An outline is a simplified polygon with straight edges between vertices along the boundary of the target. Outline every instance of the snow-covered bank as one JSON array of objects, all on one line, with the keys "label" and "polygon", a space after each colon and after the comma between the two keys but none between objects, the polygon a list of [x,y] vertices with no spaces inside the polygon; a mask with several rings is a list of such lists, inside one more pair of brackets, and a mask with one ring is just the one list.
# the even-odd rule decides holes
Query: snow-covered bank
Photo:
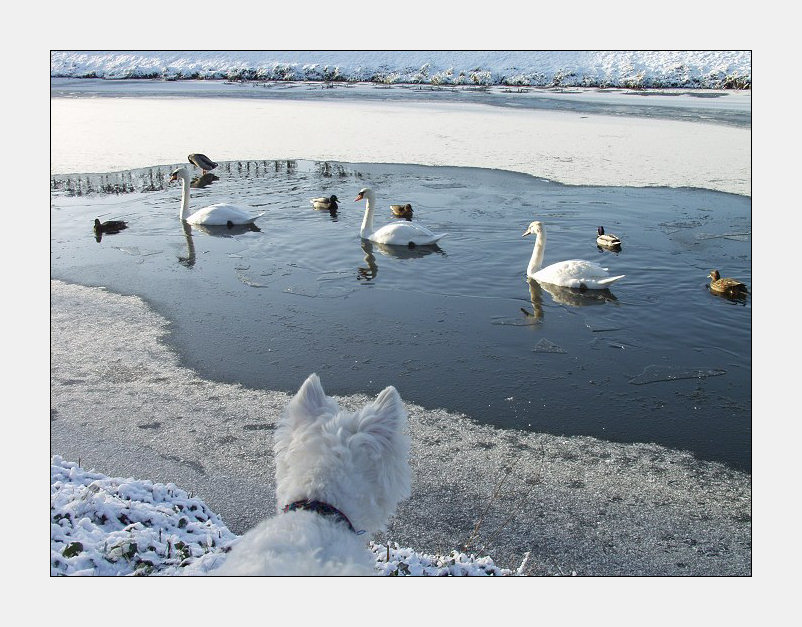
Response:
[{"label": "snow-covered bank", "polygon": [[[528,551],[527,574],[631,575],[749,575],[751,571],[751,477],[718,464],[702,462],[688,454],[649,444],[618,444],[587,437],[563,437],[503,430],[476,424],[465,416],[408,404],[412,441],[413,495],[403,503],[378,543],[394,542],[427,554],[445,555],[467,543],[470,552],[491,556],[498,566],[516,570]],[[180,366],[179,357],[161,341],[170,325],[137,298],[54,281],[51,285],[51,453],[106,474],[174,484],[191,491],[223,519],[234,533],[240,534],[275,512],[271,443],[272,428],[290,395],[209,381]],[[343,408],[354,409],[367,401],[363,396],[337,398]]]},{"label": "snow-covered bank", "polygon": [[273,80],[285,81],[365,81],[390,84],[555,86],[666,88],[749,88],[752,80],[751,51],[400,51],[51,51],[51,77],[66,77],[120,79],[129,78]]},{"label": "snow-covered bank", "polygon": [[[86,470],[55,455],[51,462],[51,575],[106,576],[131,575],[199,575],[214,574],[214,570],[225,561],[227,551],[239,540],[204,503],[173,484],[160,484],[132,478],[114,478]],[[411,549],[371,543],[371,548],[376,557],[376,574],[391,576],[501,576],[514,574],[510,570],[497,568],[490,557],[479,558],[455,551],[446,556],[421,554]]]}]

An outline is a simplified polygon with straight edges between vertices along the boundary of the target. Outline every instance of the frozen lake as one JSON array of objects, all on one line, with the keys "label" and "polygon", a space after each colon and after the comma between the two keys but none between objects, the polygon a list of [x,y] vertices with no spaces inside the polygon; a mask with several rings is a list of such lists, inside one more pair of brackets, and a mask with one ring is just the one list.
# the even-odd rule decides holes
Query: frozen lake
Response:
[{"label": "frozen lake", "polygon": [[[246,98],[176,93],[172,83],[158,96],[126,82],[102,83],[108,94],[53,92],[51,166],[51,278],[139,296],[160,318],[119,307],[111,297],[53,286],[51,451],[109,474],[172,481],[197,493],[239,534],[273,511],[269,437],[275,415],[309,372],[318,371],[327,392],[352,405],[387,385],[396,385],[409,406],[413,439],[413,495],[390,524],[390,536],[408,547],[452,549],[465,539],[508,463],[513,467],[512,487],[488,516],[513,521],[486,547],[500,564],[514,566],[529,549],[544,575],[570,563],[581,574],[746,574],[750,573],[751,424],[751,298],[731,302],[708,293],[706,275],[714,267],[751,285],[750,131],[743,115],[720,112],[739,99],[674,97],[675,109],[642,116],[620,103],[591,103],[592,110],[463,104],[416,99],[356,102],[318,97]],[[170,168],[198,149],[222,162],[209,186],[193,189],[192,208],[224,200],[265,212],[258,232],[186,230],[178,220],[180,188],[165,185]],[[524,273],[534,242],[520,235],[533,219],[543,220],[549,236],[544,263],[575,257],[604,261],[612,271],[628,275],[601,298],[529,286]],[[367,184],[378,193],[377,223],[391,222],[389,203],[410,202],[418,221],[449,234],[437,249],[385,250],[362,243],[357,233],[365,205],[351,200]],[[91,226],[94,218],[128,220],[129,229],[96,241]],[[190,370],[175,374],[153,337],[164,325],[176,358]],[[337,217],[312,210],[307,199],[332,192],[342,200]],[[618,255],[595,247],[598,224],[624,239]],[[679,101],[712,102],[709,124]],[[121,336],[104,334],[122,320],[132,324]],[[605,115],[605,106],[627,110]]]}]

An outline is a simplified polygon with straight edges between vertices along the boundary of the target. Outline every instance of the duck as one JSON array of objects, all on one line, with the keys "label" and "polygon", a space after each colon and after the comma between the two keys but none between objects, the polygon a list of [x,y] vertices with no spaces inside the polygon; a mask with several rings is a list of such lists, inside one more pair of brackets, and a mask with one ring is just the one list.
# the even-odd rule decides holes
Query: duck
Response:
[{"label": "duck", "polygon": [[391,211],[394,216],[399,217],[405,218],[408,220],[412,220],[413,211],[411,206],[408,202],[407,204],[394,204],[390,205]]},{"label": "duck", "polygon": [[184,168],[178,168],[172,172],[169,181],[172,182],[180,179],[183,189],[181,206],[179,215],[181,220],[191,224],[213,226],[228,226],[252,223],[265,213],[253,215],[248,211],[240,207],[225,203],[214,204],[200,209],[191,214],[189,212],[190,180],[189,172]]},{"label": "duck", "polygon": [[361,237],[376,243],[394,246],[407,246],[411,248],[417,246],[434,244],[447,234],[445,233],[435,233],[420,224],[407,221],[390,223],[375,230],[373,219],[375,200],[375,194],[371,188],[362,188],[353,202],[366,199],[366,207],[360,232]]},{"label": "duck", "polygon": [[580,259],[574,259],[558,262],[541,269],[546,241],[545,229],[540,221],[533,221],[522,235],[526,236],[532,234],[536,236],[533,252],[527,270],[527,277],[534,279],[540,283],[546,283],[559,286],[583,290],[592,289],[607,289],[610,284],[621,279],[626,275],[611,276],[608,269],[594,262]]},{"label": "duck", "polygon": [[96,232],[111,233],[115,233],[127,228],[127,222],[120,220],[113,220],[102,222],[97,218],[94,221],[94,229]]},{"label": "duck", "polygon": [[218,166],[218,164],[202,153],[193,153],[188,155],[187,160],[201,169],[203,174],[205,174]]},{"label": "duck", "polygon": [[710,291],[719,294],[730,296],[741,296],[746,294],[748,290],[745,284],[732,278],[721,278],[718,270],[712,270],[708,276],[711,280],[709,287]]},{"label": "duck", "polygon": [[315,210],[321,210],[338,211],[338,199],[336,195],[332,195],[329,197],[322,197],[310,199],[310,202]]},{"label": "duck", "polygon": [[605,234],[603,226],[599,226],[597,230],[598,236],[596,240],[597,244],[604,247],[612,248],[621,247],[621,241],[619,237],[615,235],[611,234]]}]

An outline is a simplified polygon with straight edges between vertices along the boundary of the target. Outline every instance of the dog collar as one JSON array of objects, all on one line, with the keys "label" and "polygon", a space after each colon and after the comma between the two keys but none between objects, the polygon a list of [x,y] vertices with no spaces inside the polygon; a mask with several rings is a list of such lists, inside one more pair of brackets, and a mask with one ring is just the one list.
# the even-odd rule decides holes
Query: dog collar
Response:
[{"label": "dog collar", "polygon": [[312,511],[325,516],[331,516],[340,521],[345,522],[350,530],[357,535],[365,534],[365,530],[356,531],[350,521],[341,511],[326,503],[316,500],[303,499],[284,506],[282,511],[286,513],[290,511],[303,510]]}]

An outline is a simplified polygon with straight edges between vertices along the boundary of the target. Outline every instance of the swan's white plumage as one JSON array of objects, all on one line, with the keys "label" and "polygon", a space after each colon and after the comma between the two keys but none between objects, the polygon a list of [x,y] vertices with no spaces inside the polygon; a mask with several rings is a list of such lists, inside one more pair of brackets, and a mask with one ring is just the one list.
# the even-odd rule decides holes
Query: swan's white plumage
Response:
[{"label": "swan's white plumage", "polygon": [[186,220],[188,224],[215,226],[226,225],[230,222],[235,225],[246,224],[252,222],[261,215],[253,216],[248,212],[236,206],[224,203],[218,203],[203,208],[191,214]]},{"label": "swan's white plumage", "polygon": [[169,181],[181,180],[183,191],[180,215],[181,220],[193,225],[225,226],[230,223],[236,225],[252,223],[264,213],[253,215],[248,211],[237,206],[226,203],[218,203],[200,209],[189,215],[190,177],[189,172],[184,168],[179,168],[172,173]]},{"label": "swan's white plumage", "polygon": [[545,230],[540,221],[533,221],[522,235],[536,234],[536,238],[532,254],[527,271],[527,276],[539,282],[572,288],[585,289],[605,289],[612,283],[624,277],[626,275],[610,276],[608,269],[594,262],[580,259],[573,259],[555,263],[541,269],[545,246]]},{"label": "swan's white plumage", "polygon": [[355,201],[366,199],[366,208],[360,233],[361,237],[380,244],[400,246],[419,245],[429,245],[434,244],[446,234],[433,232],[429,229],[417,223],[411,222],[396,222],[374,229],[373,224],[373,217],[375,201],[374,192],[369,188],[363,188],[358,194]]}]

